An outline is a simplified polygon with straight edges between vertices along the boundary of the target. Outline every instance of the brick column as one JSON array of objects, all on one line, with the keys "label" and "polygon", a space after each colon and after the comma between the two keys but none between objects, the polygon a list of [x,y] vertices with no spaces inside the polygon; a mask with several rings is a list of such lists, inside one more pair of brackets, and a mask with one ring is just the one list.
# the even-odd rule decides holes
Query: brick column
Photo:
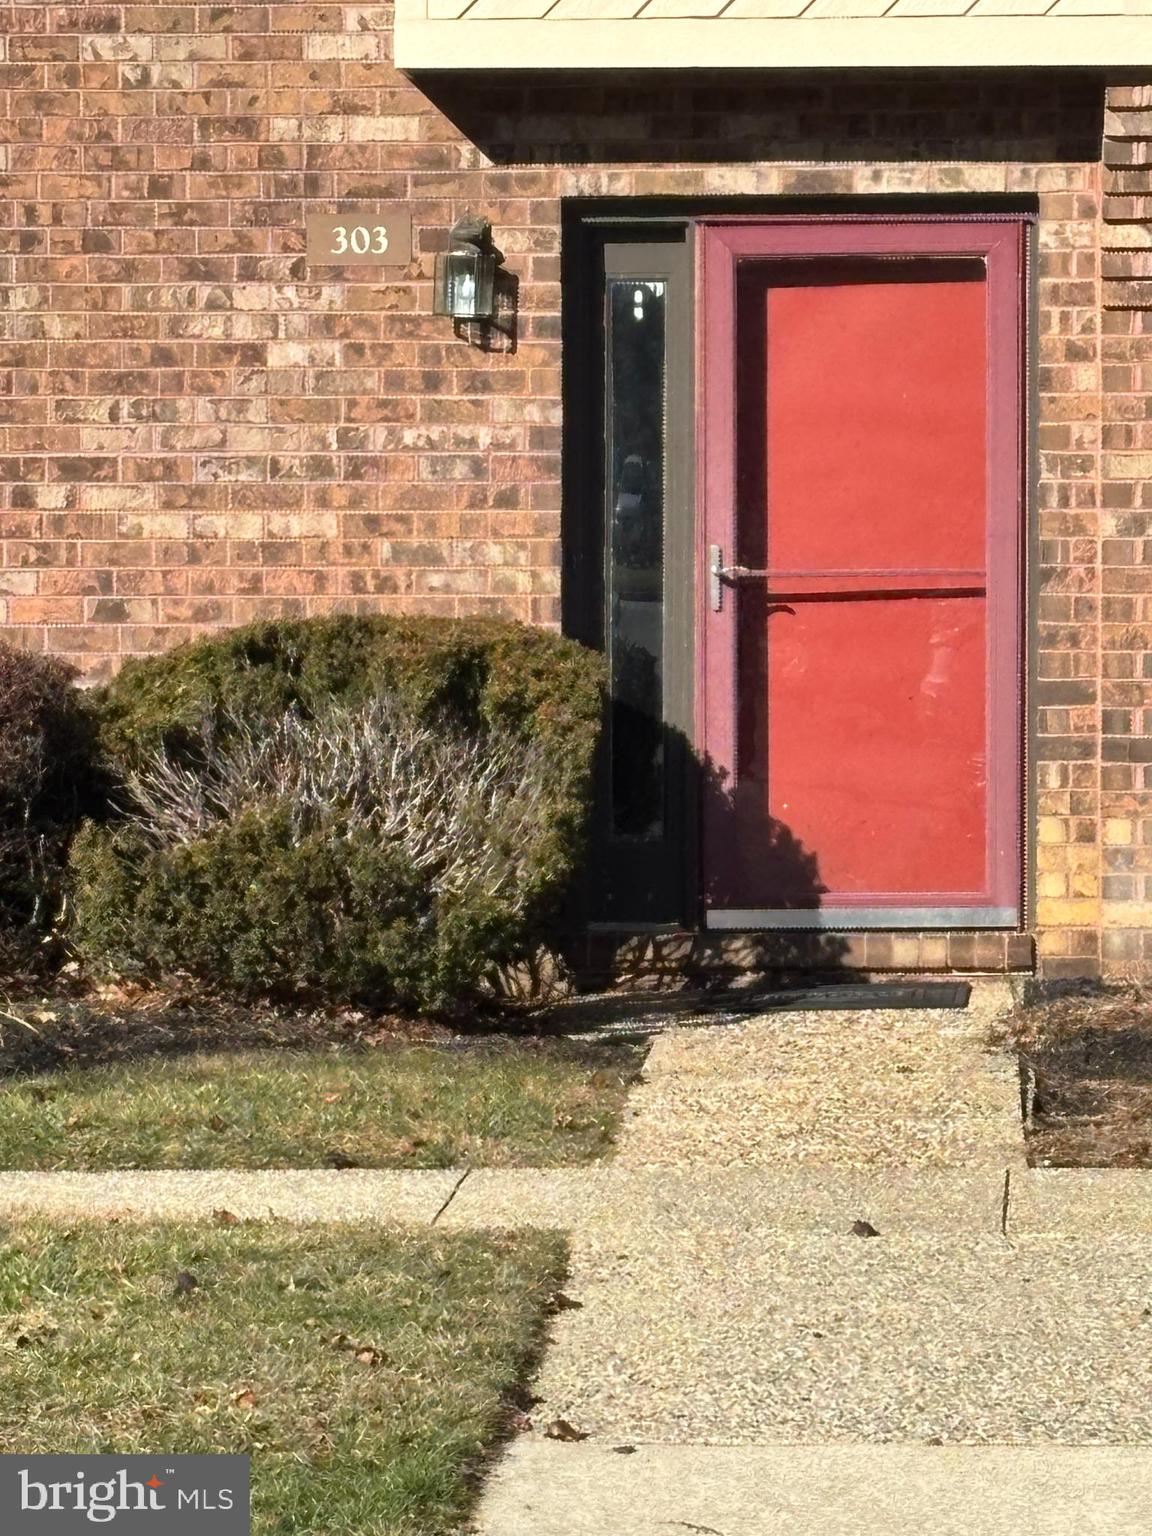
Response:
[{"label": "brick column", "polygon": [[1103,890],[1103,965],[1111,975],[1152,971],[1152,83],[1116,83],[1108,86],[1105,115],[1102,264],[1103,318],[1103,404],[1101,475],[1101,630],[1102,652],[1101,739],[1101,822]]},{"label": "brick column", "polygon": [[1101,166],[1089,162],[1041,188],[1038,238],[1039,590],[1037,615],[1037,733],[1031,752],[1037,815],[1036,939],[1040,967],[1047,976],[1094,974],[1100,970],[1099,710],[1100,668],[1099,584],[1101,415],[1100,298]]}]

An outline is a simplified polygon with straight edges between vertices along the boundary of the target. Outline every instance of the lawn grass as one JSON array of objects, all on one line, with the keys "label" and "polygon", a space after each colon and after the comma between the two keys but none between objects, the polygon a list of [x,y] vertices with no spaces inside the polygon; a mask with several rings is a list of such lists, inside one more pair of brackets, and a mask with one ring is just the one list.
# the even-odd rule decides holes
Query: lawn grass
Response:
[{"label": "lawn grass", "polygon": [[68,1067],[0,1080],[0,1168],[41,1170],[276,1168],[355,1166],[370,1168],[440,1168],[467,1164],[557,1166],[586,1162],[609,1151],[628,1086],[637,1072],[641,1055],[631,1046],[506,1039],[497,1044],[468,1042],[295,1050],[210,1051]]},{"label": "lawn grass", "polygon": [[328,1536],[442,1536],[460,1529],[486,1457],[507,1431],[537,1353],[565,1266],[562,1240],[549,1233],[483,1235],[393,1231],[364,1226],[288,1227],[261,1223],[55,1226],[23,1221],[0,1230],[0,1452],[232,1452],[252,1455],[254,1532]]},{"label": "lawn grass", "polygon": [[1020,1054],[1025,1086],[1027,1143],[1030,1163],[1041,1166],[1152,1168],[1152,991],[1144,986],[1103,986],[1038,1000],[1017,1012],[1012,1021],[1010,1042]]}]

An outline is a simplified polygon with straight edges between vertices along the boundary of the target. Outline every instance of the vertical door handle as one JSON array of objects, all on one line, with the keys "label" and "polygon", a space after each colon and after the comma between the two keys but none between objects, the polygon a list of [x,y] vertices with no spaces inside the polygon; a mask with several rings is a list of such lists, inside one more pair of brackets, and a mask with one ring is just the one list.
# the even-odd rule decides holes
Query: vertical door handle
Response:
[{"label": "vertical door handle", "polygon": [[723,551],[721,546],[714,544],[709,546],[708,555],[708,573],[710,606],[713,612],[720,612],[722,608],[724,584],[735,584],[741,580],[766,578],[771,574],[768,570],[737,565],[727,566],[723,563]]},{"label": "vertical door handle", "polygon": [[708,576],[710,609],[717,613],[722,610],[723,596],[722,580],[723,574],[723,550],[718,544],[711,544],[708,551]]}]

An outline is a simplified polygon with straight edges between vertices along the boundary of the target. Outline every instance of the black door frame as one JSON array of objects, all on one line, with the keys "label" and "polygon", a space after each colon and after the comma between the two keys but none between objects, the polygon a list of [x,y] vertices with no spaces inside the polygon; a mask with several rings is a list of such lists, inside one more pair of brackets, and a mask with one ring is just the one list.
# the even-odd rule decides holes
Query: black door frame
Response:
[{"label": "black door frame", "polygon": [[577,217],[565,229],[562,287],[564,295],[564,394],[562,554],[562,613],[564,632],[597,650],[607,651],[607,565],[609,557],[606,446],[606,287],[611,278],[660,281],[667,285],[666,334],[663,616],[664,622],[664,834],[652,841],[614,837],[610,824],[611,719],[607,720],[597,767],[597,790],[583,922],[591,928],[675,930],[690,922],[696,903],[696,830],[693,737],[694,596],[693,555],[695,512],[693,390],[693,231],[686,218],[645,223]]}]

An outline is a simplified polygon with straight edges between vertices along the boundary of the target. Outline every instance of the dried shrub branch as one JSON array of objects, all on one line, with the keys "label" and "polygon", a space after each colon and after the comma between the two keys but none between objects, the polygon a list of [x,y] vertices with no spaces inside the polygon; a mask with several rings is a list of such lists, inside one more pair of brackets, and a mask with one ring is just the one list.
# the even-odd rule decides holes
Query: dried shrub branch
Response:
[{"label": "dried shrub branch", "polygon": [[168,848],[202,839],[216,827],[274,803],[286,810],[296,845],[323,829],[342,839],[365,833],[400,852],[409,867],[425,876],[437,897],[478,892],[520,911],[528,887],[526,861],[547,804],[546,754],[538,743],[506,732],[463,732],[446,721],[417,721],[389,694],[379,694],[361,709],[338,708],[315,720],[291,711],[269,728],[231,717],[222,725],[204,721],[191,763],[186,749],[178,756],[160,750],[128,778],[129,820],[153,848]]}]

